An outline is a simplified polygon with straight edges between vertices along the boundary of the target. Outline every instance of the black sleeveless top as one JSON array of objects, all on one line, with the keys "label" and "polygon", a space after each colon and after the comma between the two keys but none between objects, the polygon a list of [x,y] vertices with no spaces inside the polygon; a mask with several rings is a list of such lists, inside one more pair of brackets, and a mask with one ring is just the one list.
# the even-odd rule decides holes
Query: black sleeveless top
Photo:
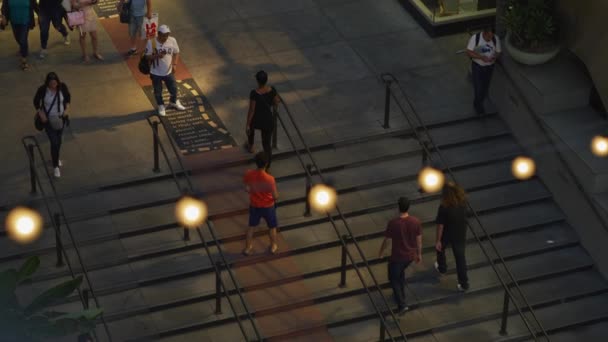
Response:
[{"label": "black sleeveless top", "polygon": [[277,93],[274,87],[271,87],[271,89],[268,93],[262,94],[257,93],[255,89],[250,92],[250,100],[256,102],[254,114],[252,120],[252,124],[253,128],[258,129],[273,129],[273,121],[272,106],[274,102],[274,99]]}]

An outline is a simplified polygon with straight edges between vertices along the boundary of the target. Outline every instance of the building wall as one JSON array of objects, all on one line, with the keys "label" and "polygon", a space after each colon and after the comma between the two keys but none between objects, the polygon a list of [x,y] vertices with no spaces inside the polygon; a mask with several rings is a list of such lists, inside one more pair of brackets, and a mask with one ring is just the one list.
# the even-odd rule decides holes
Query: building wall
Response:
[{"label": "building wall", "polygon": [[589,71],[605,107],[608,107],[608,25],[606,25],[606,20],[608,13],[608,1],[600,0],[558,0],[558,7],[561,17],[562,22],[560,26],[568,48],[578,56],[586,65]]}]

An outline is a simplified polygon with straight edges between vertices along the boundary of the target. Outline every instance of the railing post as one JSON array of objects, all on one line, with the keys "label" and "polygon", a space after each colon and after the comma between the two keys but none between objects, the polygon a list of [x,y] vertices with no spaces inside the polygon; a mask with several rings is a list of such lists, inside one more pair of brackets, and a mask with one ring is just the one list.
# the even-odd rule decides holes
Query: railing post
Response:
[{"label": "railing post", "polygon": [[28,145],[27,146],[27,150],[29,162],[30,174],[31,191],[30,192],[31,194],[35,194],[37,193],[36,184],[36,177],[34,149],[34,145],[30,144]]},{"label": "railing post", "polygon": [[505,289],[503,305],[503,309],[501,323],[501,328],[499,333],[501,336],[505,336],[508,334],[507,331],[507,324],[509,308],[509,297],[507,289]]},{"label": "railing post", "polygon": [[306,179],[305,198],[305,210],[304,215],[305,217],[309,217],[311,216],[311,212],[310,203],[309,197],[312,186],[312,178],[311,180],[312,172],[312,165],[307,163],[306,167],[308,171]]},{"label": "railing post", "polygon": [[89,309],[89,291],[88,289],[84,289],[82,293],[83,296],[84,306],[85,309]]},{"label": "railing post", "polygon": [[278,113],[277,111],[273,109],[273,128],[272,143],[272,147],[273,149],[277,149],[277,147],[278,141],[277,143],[278,137],[277,139],[278,133],[278,129],[277,131],[278,125]]},{"label": "railing post", "polygon": [[346,270],[347,252],[347,248],[350,237],[347,235],[343,235],[342,238],[344,240],[345,244],[342,246],[341,251],[341,261],[340,276],[340,280],[339,287],[341,288],[345,288],[346,286]]},{"label": "railing post", "polygon": [[391,91],[391,82],[393,82],[389,80],[385,80],[385,86],[386,90],[385,97],[385,104],[384,123],[383,128],[387,129],[390,128],[390,123],[389,125],[390,117],[390,111]]},{"label": "railing post", "polygon": [[153,141],[154,165],[153,172],[157,173],[160,172],[159,161],[159,149],[158,132],[158,128],[159,122],[155,121],[152,123],[153,137]]},{"label": "railing post", "polygon": [[184,230],[184,241],[189,241],[190,239],[190,229],[189,229],[185,227],[183,228]]},{"label": "railing post", "polygon": [[64,264],[63,255],[62,250],[63,252],[63,247],[61,237],[61,223],[60,216],[57,212],[53,216],[53,218],[55,226],[55,231],[56,253],[57,260],[56,264],[56,267],[62,267]]},{"label": "railing post", "polygon": [[379,340],[380,342],[384,342],[386,333],[386,327],[383,321],[381,319],[380,322],[380,333]]},{"label": "railing post", "polygon": [[222,314],[221,300],[222,298],[221,279],[222,263],[218,261],[219,262],[216,262],[217,269],[216,276],[216,307],[215,314]]},{"label": "railing post", "polygon": [[422,141],[423,148],[422,155],[422,167],[428,166],[427,165],[429,156],[427,152],[428,148],[428,145],[426,141]]}]

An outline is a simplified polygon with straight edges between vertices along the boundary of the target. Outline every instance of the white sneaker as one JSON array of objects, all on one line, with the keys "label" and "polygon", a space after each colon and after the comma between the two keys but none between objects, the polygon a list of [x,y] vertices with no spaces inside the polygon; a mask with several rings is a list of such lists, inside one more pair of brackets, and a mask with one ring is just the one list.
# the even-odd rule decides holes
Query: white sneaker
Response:
[{"label": "white sneaker", "polygon": [[64,39],[64,43],[63,41],[64,45],[66,45],[67,46],[71,44],[71,42],[69,36],[65,36]]},{"label": "white sneaker", "polygon": [[61,177],[61,173],[59,167],[55,167],[57,168],[54,168],[54,176],[55,178],[59,178]]},{"label": "white sneaker", "polygon": [[159,105],[158,108],[158,115],[161,116],[166,116],[166,110],[164,105]]},{"label": "white sneaker", "polygon": [[170,103],[169,107],[174,108],[180,111],[182,111],[186,109],[181,103],[179,100],[175,100],[177,101],[174,103]]},{"label": "white sneaker", "polygon": [[61,167],[63,166],[63,164],[61,160],[58,161],[58,166]]},{"label": "white sneaker", "polygon": [[464,287],[460,284],[458,284],[457,287],[458,291],[463,292],[469,291],[468,290],[469,288],[468,287],[466,288]]},{"label": "white sneaker", "polygon": [[45,49],[43,49],[40,51],[39,58],[42,59],[46,58],[47,54],[48,56],[48,51]]}]

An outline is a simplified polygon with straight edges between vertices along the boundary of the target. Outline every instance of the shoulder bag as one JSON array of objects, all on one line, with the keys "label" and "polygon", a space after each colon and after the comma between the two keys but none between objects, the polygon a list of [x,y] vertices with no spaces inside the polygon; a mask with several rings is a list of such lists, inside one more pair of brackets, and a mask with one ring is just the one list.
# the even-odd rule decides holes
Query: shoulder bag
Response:
[{"label": "shoulder bag", "polygon": [[125,1],[122,5],[120,9],[119,17],[120,19],[120,23],[124,23],[126,24],[130,23],[131,13],[131,2],[129,1]]},{"label": "shoulder bag", "polygon": [[59,97],[59,89],[47,111],[46,107],[45,109],[44,102],[44,97],[42,98],[41,102],[41,109],[43,110],[47,120],[47,123],[43,123],[41,115],[39,111],[39,110],[35,113],[34,122],[35,127],[38,131],[42,131],[49,122],[50,124],[49,112],[53,105],[58,101]]}]

